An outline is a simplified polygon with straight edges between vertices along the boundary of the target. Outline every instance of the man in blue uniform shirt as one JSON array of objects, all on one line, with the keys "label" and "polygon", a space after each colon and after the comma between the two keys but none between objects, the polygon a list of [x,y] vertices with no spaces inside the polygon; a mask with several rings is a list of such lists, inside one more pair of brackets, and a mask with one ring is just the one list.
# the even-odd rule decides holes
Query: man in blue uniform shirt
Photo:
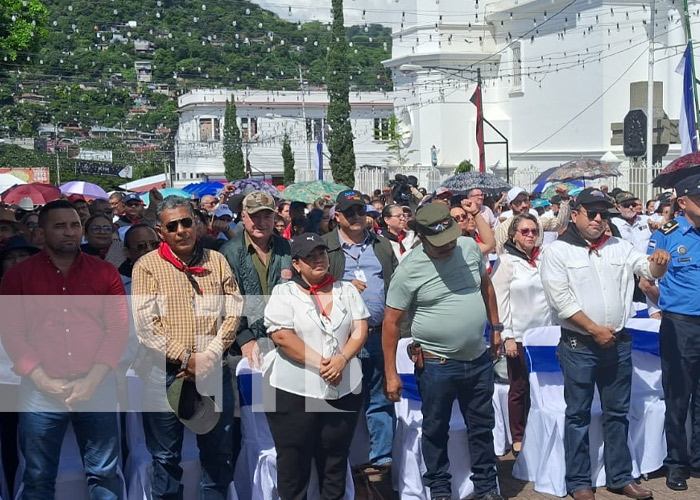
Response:
[{"label": "man in blue uniform shirt", "polygon": [[[688,473],[700,474],[700,299],[698,294],[700,287],[700,175],[694,175],[679,182],[675,187],[682,214],[655,232],[649,241],[648,254],[657,249],[667,250],[672,255],[667,274],[659,283],[660,298],[659,306],[663,312],[659,336],[663,386],[666,406],[665,423],[665,432],[667,444],[667,455],[665,462],[667,469],[667,486],[674,490],[686,490]],[[688,445],[685,424],[692,395],[693,402],[690,458],[688,454]]]}]

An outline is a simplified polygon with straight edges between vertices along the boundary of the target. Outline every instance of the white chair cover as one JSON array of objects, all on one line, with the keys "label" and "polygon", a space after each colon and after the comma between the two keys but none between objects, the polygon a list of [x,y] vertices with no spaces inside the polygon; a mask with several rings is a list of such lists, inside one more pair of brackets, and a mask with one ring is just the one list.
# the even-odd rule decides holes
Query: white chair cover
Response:
[{"label": "white chair cover", "polygon": [[[563,394],[563,378],[556,355],[556,350],[560,337],[560,329],[557,325],[529,330],[524,336],[523,343],[526,348],[530,372],[531,406],[521,454],[517,458],[512,475],[518,479],[534,482],[535,491],[563,497],[567,494],[565,482],[564,435],[565,405]],[[633,372],[631,405],[628,417],[630,424],[628,443],[631,452],[634,477],[656,470],[661,466],[666,453],[663,431],[664,407],[660,390],[660,368],[659,359],[651,353],[654,342],[658,354],[658,333],[658,320],[634,319],[627,324],[633,336]],[[589,433],[591,460],[592,485],[605,486],[605,474],[603,458],[602,415],[597,389],[593,401],[591,423]]]},{"label": "white chair cover", "polygon": [[[242,445],[234,474],[234,481],[238,495],[241,500],[278,500],[277,486],[276,451],[263,408],[262,373],[249,367],[248,361],[245,357],[237,366],[236,375],[239,391],[241,414]],[[318,477],[313,466],[308,493],[309,498],[319,498]],[[345,500],[353,500],[355,493],[350,466],[348,462],[345,495]],[[362,456],[362,450],[354,452],[354,456]],[[358,439],[356,430],[353,446]],[[351,447],[351,457],[353,452]]]}]

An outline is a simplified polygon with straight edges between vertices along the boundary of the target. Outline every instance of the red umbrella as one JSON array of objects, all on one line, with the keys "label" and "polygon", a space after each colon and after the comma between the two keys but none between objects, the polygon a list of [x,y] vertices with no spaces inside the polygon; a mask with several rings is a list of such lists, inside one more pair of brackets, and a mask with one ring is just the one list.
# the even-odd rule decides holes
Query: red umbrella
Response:
[{"label": "red umbrella", "polygon": [[681,180],[692,175],[700,173],[700,151],[686,154],[674,160],[661,171],[653,180],[653,186],[664,188],[672,188]]},{"label": "red umbrella", "polygon": [[1,196],[4,203],[11,204],[18,204],[22,198],[29,197],[35,205],[44,205],[59,198],[61,194],[60,190],[56,187],[48,184],[34,183],[15,186],[5,191]]}]

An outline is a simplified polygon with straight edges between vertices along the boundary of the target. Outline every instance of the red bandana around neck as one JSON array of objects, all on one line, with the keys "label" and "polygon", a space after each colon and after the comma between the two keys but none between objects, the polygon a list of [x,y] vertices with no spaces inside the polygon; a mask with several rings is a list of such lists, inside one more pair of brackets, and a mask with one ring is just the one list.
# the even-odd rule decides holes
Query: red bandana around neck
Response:
[{"label": "red bandana around neck", "polygon": [[588,245],[589,253],[594,252],[598,255],[599,255],[599,249],[610,237],[610,236],[604,233],[603,233],[599,239],[595,242]]},{"label": "red bandana around neck", "polygon": [[527,260],[529,264],[533,267],[537,267],[536,262],[537,259],[540,253],[540,247],[535,246],[533,250],[532,255],[531,257],[527,257]]},{"label": "red bandana around neck", "polygon": [[204,275],[207,271],[205,268],[196,266],[189,266],[185,264],[176,257],[167,243],[161,241],[158,251],[160,257],[169,262],[179,270],[194,275]]},{"label": "red bandana around neck", "polygon": [[296,275],[293,278],[294,281],[305,289],[308,290],[311,297],[313,299],[322,315],[328,318],[329,317],[325,312],[321,301],[318,295],[318,291],[335,282],[335,278],[330,274],[326,274],[326,275],[320,283],[316,285],[308,285],[300,276]]},{"label": "red bandana around neck", "polygon": [[401,233],[397,235],[397,239],[399,244],[400,251],[400,255],[403,255],[406,251],[406,250],[403,244],[403,241],[406,237],[406,233],[407,232],[403,231]]}]

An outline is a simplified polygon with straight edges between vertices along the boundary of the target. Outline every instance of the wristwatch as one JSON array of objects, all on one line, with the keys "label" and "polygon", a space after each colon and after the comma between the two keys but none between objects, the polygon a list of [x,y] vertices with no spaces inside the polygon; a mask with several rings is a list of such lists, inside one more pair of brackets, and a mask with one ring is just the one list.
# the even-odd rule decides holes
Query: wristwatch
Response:
[{"label": "wristwatch", "polygon": [[185,351],[184,358],[181,364],[181,370],[186,370],[188,364],[192,354],[192,350],[188,349],[186,350]]},{"label": "wristwatch", "polygon": [[504,327],[503,324],[493,324],[495,325],[491,325],[491,330],[495,332],[500,332],[504,331]]}]

